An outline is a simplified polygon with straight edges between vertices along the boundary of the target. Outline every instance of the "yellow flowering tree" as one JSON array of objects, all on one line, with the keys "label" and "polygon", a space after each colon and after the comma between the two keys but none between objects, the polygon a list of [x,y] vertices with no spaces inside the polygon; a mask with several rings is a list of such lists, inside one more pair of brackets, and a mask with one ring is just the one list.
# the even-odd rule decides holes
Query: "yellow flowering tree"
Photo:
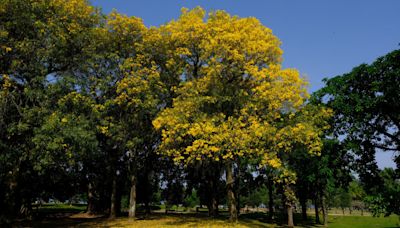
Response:
[{"label": "yellow flowering tree", "polygon": [[117,83],[116,93],[117,95],[114,100],[110,101],[107,105],[116,106],[119,114],[115,116],[113,138],[118,138],[117,142],[127,151],[130,186],[129,217],[131,218],[135,217],[136,211],[136,195],[137,173],[141,165],[153,150],[157,138],[151,123],[157,112],[159,101],[158,93],[161,89],[159,82],[159,73],[154,66],[146,66],[138,57],[134,59],[127,59],[122,67],[125,71],[124,78]]},{"label": "yellow flowering tree", "polygon": [[153,122],[154,127],[162,131],[162,142],[159,148],[160,152],[173,158],[175,162],[181,162],[188,164],[197,160],[211,159],[223,162],[226,166],[226,177],[230,216],[231,221],[237,221],[236,203],[233,187],[234,178],[232,172],[235,161],[242,156],[261,158],[261,165],[267,165],[277,169],[283,169],[282,173],[289,173],[280,157],[280,153],[289,152],[294,145],[300,143],[306,145],[311,153],[317,154],[320,150],[321,143],[315,126],[296,118],[308,96],[305,88],[306,84],[295,69],[281,69],[281,56],[280,41],[273,35],[271,30],[262,25],[257,19],[232,16],[223,11],[214,11],[205,18],[205,11],[199,8],[189,11],[184,9],[180,18],[162,26],[176,43],[183,71],[181,76],[184,80],[175,90],[177,95],[171,107],[164,109]]},{"label": "yellow flowering tree", "polygon": [[90,67],[89,73],[90,79],[88,84],[90,92],[92,93],[99,105],[100,111],[102,116],[97,126],[104,150],[108,151],[109,164],[112,177],[110,217],[115,217],[119,213],[120,203],[117,197],[119,191],[121,191],[118,187],[118,167],[126,164],[130,178],[131,196],[129,208],[129,216],[134,218],[136,203],[136,189],[136,166],[139,162],[138,156],[139,152],[137,148],[144,143],[143,141],[146,136],[141,130],[152,124],[149,121],[145,122],[146,111],[150,111],[151,103],[145,93],[149,90],[148,81],[151,77],[146,74],[151,74],[151,70],[145,70],[145,66],[140,65],[143,58],[141,54],[141,44],[143,39],[143,35],[147,30],[140,18],[127,16],[113,11],[107,16],[104,27],[100,27],[97,32],[99,36],[99,43],[94,45],[95,49],[105,50],[101,52],[97,56],[93,56],[93,63]]}]

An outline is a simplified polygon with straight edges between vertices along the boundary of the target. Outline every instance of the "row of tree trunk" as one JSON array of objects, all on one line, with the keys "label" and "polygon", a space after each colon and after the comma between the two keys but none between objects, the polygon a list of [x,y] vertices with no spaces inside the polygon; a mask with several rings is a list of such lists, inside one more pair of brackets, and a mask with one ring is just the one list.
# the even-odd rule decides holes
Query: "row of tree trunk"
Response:
[{"label": "row of tree trunk", "polygon": [[[235,189],[235,179],[233,171],[234,168],[232,160],[225,163],[226,185],[226,191],[228,203],[229,219],[232,222],[237,222],[240,211],[240,207],[238,205],[238,199]],[[115,218],[119,213],[121,208],[120,199],[120,194],[118,194],[118,177],[115,171],[112,181],[112,183],[110,202],[110,211],[109,218]],[[136,198],[137,178],[134,172],[130,176],[130,184],[129,207],[128,214],[129,218],[136,218]],[[315,195],[314,203],[315,207],[315,215],[316,223],[321,223],[319,209],[321,209],[323,217],[323,224],[327,226],[327,212],[326,208],[325,197],[320,197],[319,193]],[[217,194],[215,190],[217,184],[214,179],[209,182],[211,189],[210,193],[211,193],[209,202],[207,206],[209,211],[209,215],[215,217],[218,215],[218,203]],[[88,213],[96,213],[98,209],[95,204],[98,203],[95,198],[93,184],[89,182],[88,187],[88,207],[87,209]],[[273,181],[271,177],[267,179],[269,201],[268,206],[269,211],[268,213],[269,219],[274,219],[274,212]],[[294,226],[293,215],[293,205],[287,202],[287,201],[282,193],[282,200],[283,204],[286,209],[285,215],[287,218],[287,224],[290,228]],[[305,198],[300,198],[300,203],[302,211],[302,216],[304,221],[307,220],[307,207]]]}]

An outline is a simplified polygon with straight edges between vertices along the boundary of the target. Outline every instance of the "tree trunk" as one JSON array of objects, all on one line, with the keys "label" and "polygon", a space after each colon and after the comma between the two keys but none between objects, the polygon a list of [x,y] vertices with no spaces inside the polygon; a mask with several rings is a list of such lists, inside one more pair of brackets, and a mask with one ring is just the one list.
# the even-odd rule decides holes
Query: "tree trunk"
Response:
[{"label": "tree trunk", "polygon": [[96,214],[98,209],[97,208],[95,196],[95,190],[92,182],[90,180],[88,183],[88,199],[87,210],[86,210],[88,214]]},{"label": "tree trunk", "polygon": [[[282,200],[284,203],[284,208],[286,208],[286,210],[284,209],[285,214],[286,212],[287,220],[287,226],[290,227],[294,227],[293,217],[293,213],[294,197],[292,197],[292,194],[294,194],[291,188],[290,184],[284,183],[282,187],[283,192],[282,193]],[[289,195],[286,195],[287,194]]]},{"label": "tree trunk", "polygon": [[151,209],[150,204],[148,200],[146,200],[145,203],[145,215],[147,216],[151,214]]},{"label": "tree trunk", "polygon": [[214,215],[213,213],[213,217],[217,217],[219,215],[218,202],[216,196],[214,196],[212,200],[212,204]]},{"label": "tree trunk", "polygon": [[136,214],[136,176],[135,174],[131,174],[131,184],[130,193],[129,210],[128,217],[132,219],[135,218]]},{"label": "tree trunk", "polygon": [[227,191],[228,207],[230,216],[229,220],[231,221],[229,222],[237,222],[236,200],[235,198],[234,189],[233,190],[234,186],[233,171],[232,173],[233,166],[232,161],[227,161],[226,164],[226,183]]},{"label": "tree trunk", "polygon": [[216,197],[214,192],[213,191],[212,196],[209,203],[210,204],[208,210],[209,208],[209,216],[215,217],[214,218],[218,216],[218,205]]},{"label": "tree trunk", "polygon": [[121,202],[122,196],[121,192],[118,188],[119,185],[120,187],[119,179],[117,176],[117,185],[116,198],[117,196],[116,205],[116,216],[122,215],[121,214]]},{"label": "tree trunk", "polygon": [[302,217],[303,221],[306,221],[307,219],[307,201],[303,196],[301,199],[300,197],[300,201],[302,212]]},{"label": "tree trunk", "polygon": [[323,220],[324,226],[326,226],[327,228],[328,224],[328,213],[327,209],[326,204],[325,196],[322,196],[321,198],[322,200],[321,205],[323,216]]},{"label": "tree trunk", "polygon": [[241,210],[240,203],[240,196],[241,180],[241,168],[240,159],[238,159],[238,168],[237,177],[236,181],[237,180],[236,193],[237,205],[236,203],[237,218],[240,214],[240,208]]},{"label": "tree trunk", "polygon": [[217,217],[218,215],[218,208],[217,193],[218,189],[217,188],[217,181],[215,177],[213,175],[208,183],[207,181],[207,187],[210,199],[209,197],[207,206],[209,213],[210,218],[211,217]]},{"label": "tree trunk", "polygon": [[208,214],[209,217],[212,217],[214,214],[214,209],[212,205],[212,200],[211,198],[207,204]]},{"label": "tree trunk", "polygon": [[11,221],[13,219],[17,216],[19,215],[19,209],[22,204],[20,195],[18,179],[18,167],[15,167],[11,174],[8,184],[8,188],[5,192],[5,205],[6,203],[8,209],[3,212],[7,220]]},{"label": "tree trunk", "polygon": [[287,209],[288,221],[288,227],[294,227],[293,216],[293,206],[291,205],[287,205]]},{"label": "tree trunk", "polygon": [[113,175],[112,186],[111,199],[111,203],[110,212],[109,218],[116,218],[117,214],[117,180],[117,175],[115,172]]},{"label": "tree trunk", "polygon": [[315,220],[316,224],[319,224],[320,223],[319,212],[318,197],[316,194],[314,201],[315,213]]},{"label": "tree trunk", "polygon": [[151,214],[151,209],[150,204],[151,196],[153,192],[152,191],[150,180],[154,179],[153,178],[153,175],[152,164],[149,164],[149,162],[147,162],[147,166],[146,170],[145,181],[144,183],[146,192],[147,193],[145,197],[144,196],[145,212],[145,216],[147,216]]},{"label": "tree trunk", "polygon": [[[215,172],[214,176],[213,174],[212,187],[212,201],[211,201],[213,209],[213,217],[217,217],[219,215],[218,200],[219,184],[218,186],[220,176],[219,174],[219,170],[218,172]],[[217,166],[219,165],[214,165],[218,168],[215,169],[217,170],[221,169]]]},{"label": "tree trunk", "polygon": [[26,192],[26,193],[22,195],[22,203],[19,210],[19,215],[23,218],[32,219],[32,210],[31,197],[30,192]]},{"label": "tree trunk", "polygon": [[282,188],[281,198],[282,216],[282,222],[284,223],[287,219],[288,214],[287,213],[287,205],[286,200],[287,200],[285,196],[284,191],[285,191],[283,185]]},{"label": "tree trunk", "polygon": [[268,186],[269,202],[269,219],[274,219],[274,207],[273,190],[273,182],[270,176],[268,179]]}]

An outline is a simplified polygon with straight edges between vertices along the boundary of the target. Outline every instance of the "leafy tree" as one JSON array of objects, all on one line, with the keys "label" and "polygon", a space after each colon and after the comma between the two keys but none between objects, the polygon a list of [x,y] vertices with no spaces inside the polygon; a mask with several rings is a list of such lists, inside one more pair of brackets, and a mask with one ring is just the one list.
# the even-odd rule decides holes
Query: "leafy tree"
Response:
[{"label": "leafy tree", "polygon": [[186,208],[187,207],[188,207],[192,208],[200,204],[200,200],[198,196],[197,195],[197,191],[194,189],[192,189],[191,194],[187,196],[184,200]]},{"label": "leafy tree", "polygon": [[[317,92],[315,97],[320,101],[325,103],[334,110],[335,114],[334,119],[334,127],[336,136],[341,135],[344,139],[346,146],[349,150],[357,155],[356,168],[360,176],[360,180],[367,194],[372,195],[377,195],[383,191],[379,186],[384,186],[383,181],[379,174],[379,170],[375,160],[375,154],[377,150],[390,151],[396,152],[395,161],[399,167],[400,136],[399,127],[400,127],[399,96],[398,90],[400,87],[400,67],[399,63],[400,55],[400,50],[395,50],[378,59],[371,64],[363,64],[355,68],[350,72],[346,74],[325,80],[326,86]],[[383,197],[377,198],[384,199]]]},{"label": "leafy tree", "polygon": [[[131,187],[129,213],[129,217],[135,217],[136,203],[136,193],[137,171],[138,167],[135,165],[139,163],[138,157],[144,157],[148,151],[151,151],[151,142],[145,137],[151,137],[151,118],[152,110],[156,110],[156,104],[154,96],[150,92],[153,87],[154,82],[153,78],[157,76],[153,69],[149,69],[141,66],[139,61],[135,61],[138,51],[134,46],[141,42],[143,34],[146,29],[140,19],[133,17],[130,18],[113,12],[110,16],[108,24],[113,39],[119,39],[121,44],[115,50],[115,54],[117,58],[117,65],[113,90],[110,91],[104,104],[105,110],[105,116],[102,128],[109,144],[116,150],[112,156],[112,161],[115,165],[122,156],[126,158],[130,179]],[[110,216],[115,216],[115,213]]]},{"label": "leafy tree", "polygon": [[[65,199],[87,191],[88,213],[109,211],[112,218],[119,213],[122,194],[129,192],[129,217],[135,217],[137,202],[145,204],[148,212],[150,202],[161,195],[158,187],[162,187],[167,204],[179,204],[185,201],[183,196],[186,189],[188,205],[197,202],[206,204],[212,216],[218,215],[218,205],[227,199],[231,220],[236,222],[242,201],[255,205],[256,201],[267,202],[265,184],[254,180],[252,165],[267,171],[268,201],[272,209],[274,182],[282,188],[283,202],[288,212],[288,225],[293,226],[292,212],[296,190],[317,189],[321,199],[337,170],[336,161],[343,156],[329,152],[330,144],[324,144],[321,157],[309,155],[320,155],[323,144],[321,138],[328,125],[325,119],[331,115],[330,110],[320,106],[307,105],[306,83],[295,69],[282,69],[280,41],[255,18],[240,18],[219,10],[207,15],[203,9],[183,10],[179,19],[158,27],[146,28],[140,18],[125,16],[114,11],[105,16],[85,0],[68,1],[58,0],[3,0],[0,5],[0,164],[0,208],[10,209],[0,213],[9,219],[18,214],[29,215],[32,198],[54,196]],[[361,140],[363,152],[372,146]],[[303,170],[300,162],[308,162],[310,166]],[[311,185],[309,180],[314,180],[319,184]],[[220,194],[226,188],[226,198]]]},{"label": "leafy tree", "polygon": [[255,189],[253,189],[248,196],[242,198],[244,199],[242,200],[244,204],[253,207],[257,207],[261,205],[262,204],[267,205],[269,200],[268,199],[268,190],[265,185],[263,185]]},{"label": "leafy tree", "polygon": [[[0,141],[4,152],[1,156],[3,170],[2,171],[1,185],[7,189],[4,197],[5,205],[1,205],[2,208],[8,208],[9,218],[22,212],[28,215],[35,186],[29,186],[37,172],[36,168],[42,166],[35,163],[35,145],[32,140],[35,134],[35,129],[40,127],[46,118],[53,103],[47,94],[48,82],[52,78],[63,78],[68,76],[89,54],[85,48],[90,42],[90,36],[91,32],[99,20],[97,12],[83,0],[70,2],[60,1],[24,1],[7,0],[0,3],[0,16],[1,26],[0,30],[1,48],[0,72],[2,84],[1,89],[3,93],[1,97],[2,110],[0,119],[2,130]],[[14,111],[13,115],[9,115],[10,111]]]},{"label": "leafy tree", "polygon": [[216,217],[219,212],[218,205],[224,202],[222,194],[225,184],[225,183],[221,178],[223,171],[223,167],[221,163],[213,161],[207,160],[202,161],[198,161],[186,167],[187,176],[186,181],[188,185],[188,190],[193,189],[197,189],[197,193],[200,200],[200,204],[203,204],[207,206],[209,212],[209,216]]},{"label": "leafy tree", "polygon": [[375,216],[379,216],[381,214],[388,216],[393,213],[399,215],[400,215],[400,203],[398,195],[400,194],[400,179],[397,172],[391,168],[386,168],[380,172],[380,176],[383,182],[383,186],[381,186],[380,191],[372,195],[368,196],[366,200],[369,208]]},{"label": "leafy tree", "polygon": [[[347,74],[324,80],[327,85],[316,93],[317,97],[324,102],[335,111],[335,129],[337,134],[345,135],[346,139],[366,148],[359,150],[359,153],[375,154],[375,149],[380,149],[386,151],[399,151],[400,142],[399,133],[400,126],[399,105],[398,101],[399,97],[398,89],[400,88],[400,66],[399,62],[400,56],[400,50],[395,50],[380,58],[371,64],[363,64],[355,68]],[[395,161],[399,164],[399,160],[396,157]]]},{"label": "leafy tree", "polygon": [[353,208],[356,209],[361,210],[361,214],[363,215],[363,212],[365,208],[364,199],[365,201],[366,194],[359,180],[354,180],[350,182],[348,188],[349,193],[352,199],[352,201],[350,209],[350,213]]},{"label": "leafy tree", "polygon": [[350,193],[344,189],[340,189],[339,191],[338,198],[338,207],[339,205],[342,209],[344,215],[344,212],[345,208],[349,208],[351,205],[351,201],[352,199]]},{"label": "leafy tree", "polygon": [[177,97],[173,101],[173,107],[165,109],[153,122],[155,127],[162,130],[162,142],[159,149],[164,154],[173,158],[175,162],[182,162],[186,164],[207,159],[224,162],[226,169],[227,194],[231,221],[237,221],[236,201],[233,189],[233,167],[238,158],[244,156],[262,156],[262,162],[276,168],[282,168],[279,179],[287,183],[294,183],[294,174],[287,169],[278,158],[278,152],[289,151],[294,142],[306,144],[312,153],[317,153],[320,148],[319,134],[313,126],[297,122],[296,111],[301,108],[307,96],[304,86],[304,82],[299,76],[298,72],[292,69],[282,70],[279,65],[281,52],[278,39],[272,35],[271,31],[260,24],[256,19],[232,17],[223,11],[212,12],[205,22],[204,17],[204,10],[197,8],[191,11],[184,11],[179,20],[166,26],[171,32],[173,37],[177,36],[182,45],[179,49],[181,57],[186,61],[183,77],[185,81],[176,90]]},{"label": "leafy tree", "polygon": [[316,217],[316,222],[320,223],[319,209],[321,208],[324,216],[323,220],[325,225],[327,222],[327,208],[332,201],[332,195],[336,195],[336,189],[343,188],[347,189],[348,184],[351,180],[350,171],[350,163],[352,159],[340,142],[334,139],[323,139],[323,147],[320,156],[308,156],[307,150],[301,147],[296,150],[291,154],[290,163],[291,166],[295,171],[298,177],[295,187],[296,193],[299,199],[302,209],[303,220],[307,220],[306,205],[308,199],[312,200],[314,205]]}]

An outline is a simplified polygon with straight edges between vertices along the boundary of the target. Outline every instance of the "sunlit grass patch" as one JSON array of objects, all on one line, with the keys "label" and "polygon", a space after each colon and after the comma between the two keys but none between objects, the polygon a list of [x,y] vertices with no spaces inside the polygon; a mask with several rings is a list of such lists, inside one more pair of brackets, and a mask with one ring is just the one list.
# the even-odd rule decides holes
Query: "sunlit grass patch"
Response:
[{"label": "sunlit grass patch", "polygon": [[127,218],[119,218],[111,220],[105,219],[98,220],[90,222],[80,224],[79,226],[89,226],[124,227],[239,227],[277,227],[277,224],[271,224],[263,223],[257,220],[247,219],[243,219],[236,223],[230,223],[227,219],[223,218],[215,218],[215,219],[203,216],[185,215],[153,215],[145,219],[141,219],[131,220]]},{"label": "sunlit grass patch", "polygon": [[387,217],[383,217],[361,216],[329,216],[329,227],[333,227],[333,228],[337,227],[339,228],[346,227],[352,228],[379,227],[384,227],[388,228],[393,227],[400,227],[400,220],[399,216],[393,215],[391,216]]}]

